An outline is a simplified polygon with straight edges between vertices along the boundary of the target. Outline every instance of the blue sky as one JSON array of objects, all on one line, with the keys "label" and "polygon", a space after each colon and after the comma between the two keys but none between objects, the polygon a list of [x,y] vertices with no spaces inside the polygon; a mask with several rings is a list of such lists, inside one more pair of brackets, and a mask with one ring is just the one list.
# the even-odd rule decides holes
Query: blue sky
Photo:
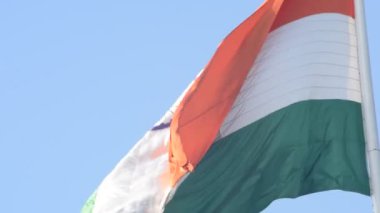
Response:
[{"label": "blue sky", "polygon": [[[115,0],[107,1],[85,0],[79,1],[13,0],[0,2],[0,202],[0,212],[66,213],[79,212],[84,202],[105,176],[139,139],[161,116],[210,58],[221,40],[236,26],[256,9],[262,2],[257,0],[243,1],[210,0],[178,1],[129,1]],[[339,212],[358,213],[370,212],[370,198],[352,193],[328,192],[304,197],[294,200],[278,200],[266,211],[271,213],[282,212],[302,213]],[[380,113],[380,30],[378,26],[380,1],[366,1],[370,46],[377,112]]]}]

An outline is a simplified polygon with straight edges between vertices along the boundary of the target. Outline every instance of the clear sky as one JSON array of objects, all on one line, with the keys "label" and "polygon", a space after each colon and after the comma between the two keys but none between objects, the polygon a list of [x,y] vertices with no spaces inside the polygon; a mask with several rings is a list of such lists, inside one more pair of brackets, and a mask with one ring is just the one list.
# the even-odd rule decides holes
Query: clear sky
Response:
[{"label": "clear sky", "polygon": [[[79,212],[84,202],[108,173],[138,140],[163,114],[187,85],[209,60],[221,40],[236,26],[256,9],[263,0],[229,1],[225,0],[161,1],[136,1],[58,0],[54,1],[42,0],[14,0],[0,2],[0,212],[9,213],[29,212],[36,213],[70,213]],[[276,201],[264,212],[271,213],[281,212],[304,213],[338,212],[357,213],[371,212],[370,198],[360,195],[335,191],[312,195],[293,200]],[[375,96],[378,115],[380,111],[380,56],[379,1],[370,0],[366,2]]]}]

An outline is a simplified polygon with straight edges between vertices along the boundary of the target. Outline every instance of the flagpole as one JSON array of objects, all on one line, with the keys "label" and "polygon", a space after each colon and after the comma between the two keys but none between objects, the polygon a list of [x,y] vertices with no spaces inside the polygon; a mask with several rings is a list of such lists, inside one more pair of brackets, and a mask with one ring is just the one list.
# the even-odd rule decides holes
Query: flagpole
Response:
[{"label": "flagpole", "polygon": [[362,95],[362,109],[364,129],[366,144],[366,152],[368,164],[371,190],[371,194],[373,205],[373,209],[374,213],[380,213],[380,150],[378,142],[378,137],[376,119],[376,114],[374,104],[372,84],[369,55],[365,17],[364,0],[355,0],[355,13],[358,48],[359,65],[361,85]]}]

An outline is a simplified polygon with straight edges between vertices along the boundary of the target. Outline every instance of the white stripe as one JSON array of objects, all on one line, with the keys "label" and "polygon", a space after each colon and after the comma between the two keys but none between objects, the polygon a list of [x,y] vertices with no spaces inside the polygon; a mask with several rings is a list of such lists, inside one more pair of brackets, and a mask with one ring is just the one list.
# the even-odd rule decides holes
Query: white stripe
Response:
[{"label": "white stripe", "polygon": [[283,26],[270,33],[235,102],[220,131],[221,137],[228,135],[243,127],[248,125],[280,109],[295,103],[306,100],[337,99],[361,102],[359,75],[358,68],[356,31],[353,18],[339,14],[329,14],[325,13],[306,17]]},{"label": "white stripe", "polygon": [[[162,149],[166,149],[169,133],[169,128],[156,131],[149,131],[123,159],[119,163],[111,173],[107,176],[99,187],[96,193],[96,198],[93,213],[118,212],[122,213],[131,212],[162,212],[161,205],[171,187],[160,184],[160,178],[168,168],[168,161],[167,152],[164,152],[159,155],[155,156],[155,151]],[[168,112],[161,121],[170,120],[171,112]]]},{"label": "white stripe", "polygon": [[[168,179],[166,185],[163,181],[162,177],[169,171],[168,152],[168,144],[170,132],[169,128],[148,131],[144,136],[118,164],[108,176],[103,181],[97,189],[93,213],[124,213],[147,212],[163,212],[163,208],[166,202],[170,199],[169,194],[173,195],[177,186],[172,189],[169,185]],[[172,106],[168,112],[156,123],[156,126],[165,123],[169,123],[172,119],[173,114],[176,110],[181,101],[194,82],[193,81]],[[197,77],[204,71],[202,70]],[[187,175],[182,178],[185,179]]]}]

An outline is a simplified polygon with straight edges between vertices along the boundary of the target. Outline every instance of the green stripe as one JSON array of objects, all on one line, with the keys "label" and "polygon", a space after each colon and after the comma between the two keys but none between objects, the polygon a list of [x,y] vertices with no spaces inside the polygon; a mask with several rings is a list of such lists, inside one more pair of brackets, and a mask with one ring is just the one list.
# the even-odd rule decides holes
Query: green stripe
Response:
[{"label": "green stripe", "polygon": [[369,184],[365,160],[365,147],[362,124],[361,105],[355,102],[339,100],[315,100],[297,103],[273,113],[258,121],[222,139],[214,144],[193,173],[191,173],[178,189],[173,198],[165,207],[165,213],[230,212],[259,212],[266,208],[272,201],[281,198],[292,198],[311,193],[328,190],[339,189],[369,195]]},{"label": "green stripe", "polygon": [[96,192],[94,192],[88,199],[85,204],[82,208],[81,213],[92,213],[93,211],[93,210],[95,203],[96,196]]}]

